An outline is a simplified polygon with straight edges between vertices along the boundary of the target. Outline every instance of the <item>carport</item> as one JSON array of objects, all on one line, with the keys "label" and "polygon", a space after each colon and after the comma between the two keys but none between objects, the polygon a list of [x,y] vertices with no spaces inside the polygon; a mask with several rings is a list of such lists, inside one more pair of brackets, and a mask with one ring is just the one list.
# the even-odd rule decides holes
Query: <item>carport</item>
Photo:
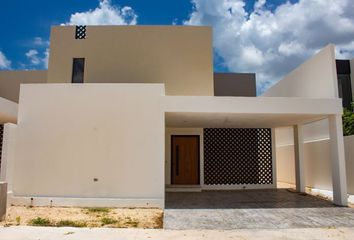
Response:
[{"label": "carport", "polygon": [[[177,191],[183,191],[171,182],[171,176],[173,168],[171,153],[171,136],[182,135],[180,136],[193,135],[197,135],[197,131],[192,129],[204,129],[208,128],[225,129],[271,129],[272,155],[272,182],[253,184],[229,184],[225,185],[221,184],[208,184],[204,178],[203,148],[201,145],[199,153],[201,157],[199,169],[200,171],[199,182],[192,186],[182,186],[188,191],[195,189],[199,191],[208,190],[264,189],[276,189],[275,162],[275,143],[274,128],[286,126],[294,126],[296,174],[296,190],[301,193],[305,192],[302,125],[327,118],[329,121],[330,143],[332,163],[332,175],[334,198],[333,202],[337,205],[347,206],[345,165],[341,118],[342,108],[340,99],[324,99],[285,97],[210,97],[164,96],[162,102],[165,113],[166,135],[166,176],[165,181],[168,189],[176,187]],[[200,143],[203,144],[203,133],[200,133]],[[169,195],[167,193],[166,202],[166,208],[168,208],[167,199]],[[280,202],[282,198],[278,198]]]}]

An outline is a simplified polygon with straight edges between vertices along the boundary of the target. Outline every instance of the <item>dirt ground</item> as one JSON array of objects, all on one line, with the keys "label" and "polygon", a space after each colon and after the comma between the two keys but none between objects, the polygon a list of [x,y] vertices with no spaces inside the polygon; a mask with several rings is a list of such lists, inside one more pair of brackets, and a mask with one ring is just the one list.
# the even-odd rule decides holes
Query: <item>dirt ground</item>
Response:
[{"label": "dirt ground", "polygon": [[18,225],[25,226],[53,226],[62,227],[66,226],[79,227],[98,227],[133,228],[162,228],[163,212],[161,209],[139,208],[86,208],[64,207],[36,207],[12,206],[7,209],[6,221],[0,222],[0,226],[14,226]]}]

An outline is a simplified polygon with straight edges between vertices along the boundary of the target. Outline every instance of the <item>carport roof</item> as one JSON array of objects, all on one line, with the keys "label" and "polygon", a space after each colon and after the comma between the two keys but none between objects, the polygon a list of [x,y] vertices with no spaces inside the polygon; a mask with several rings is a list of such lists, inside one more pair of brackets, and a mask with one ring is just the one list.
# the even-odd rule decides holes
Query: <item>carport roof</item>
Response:
[{"label": "carport roof", "polygon": [[312,122],[325,118],[329,115],[338,114],[342,113],[341,99],[323,99],[301,98],[271,97],[237,97],[177,96],[164,96],[162,100],[163,109],[165,113],[167,127],[212,127],[235,128],[265,128],[287,126]]}]

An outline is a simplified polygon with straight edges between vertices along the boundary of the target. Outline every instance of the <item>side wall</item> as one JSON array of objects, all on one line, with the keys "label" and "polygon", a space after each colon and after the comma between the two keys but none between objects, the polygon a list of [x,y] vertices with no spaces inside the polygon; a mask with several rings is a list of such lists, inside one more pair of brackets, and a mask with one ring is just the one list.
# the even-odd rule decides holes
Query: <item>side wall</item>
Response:
[{"label": "side wall", "polygon": [[338,93],[337,76],[336,69],[334,45],[329,45],[297,68],[261,95],[267,97],[296,97],[319,98],[338,98]]},{"label": "side wall", "polygon": [[48,71],[45,70],[41,71],[0,71],[0,97],[2,97],[14,102],[18,102],[19,98],[20,86],[20,84],[37,83],[45,83],[47,80],[47,72]]},{"label": "side wall", "polygon": [[[311,188],[332,191],[332,177],[330,157],[329,138],[324,128],[328,128],[328,122],[324,120],[304,127],[304,134],[305,142],[304,146],[305,168],[306,186]],[[282,128],[276,130],[277,140],[277,145],[276,149],[277,159],[277,177],[278,181],[293,184],[295,184],[295,172],[293,134],[291,128]],[[347,176],[348,194],[354,194],[354,153],[353,149],[354,143],[354,136],[344,137]]]},{"label": "side wall", "polygon": [[164,114],[161,110],[160,99],[164,92],[163,85],[151,84],[85,84],[81,85],[61,84],[44,84],[42,85],[21,85],[21,92],[16,144],[16,158],[13,179],[13,194],[12,203],[21,203],[30,204],[30,197],[34,197],[33,204],[42,205],[116,206],[132,207],[137,206],[151,206],[164,207]]},{"label": "side wall", "polygon": [[88,83],[165,83],[166,95],[213,95],[212,31],[210,27],[184,26],[86,26],[86,39],[75,39],[75,26],[58,26],[51,29],[51,45],[49,62],[48,83],[71,83],[73,58],[85,58],[85,64],[84,81]]}]

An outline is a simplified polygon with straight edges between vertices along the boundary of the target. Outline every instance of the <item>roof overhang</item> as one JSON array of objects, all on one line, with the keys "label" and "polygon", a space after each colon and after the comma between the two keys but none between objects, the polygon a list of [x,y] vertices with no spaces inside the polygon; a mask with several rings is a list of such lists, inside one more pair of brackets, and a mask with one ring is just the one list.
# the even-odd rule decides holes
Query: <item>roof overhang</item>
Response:
[{"label": "roof overhang", "polygon": [[323,119],[331,115],[342,113],[342,106],[341,99],[321,99],[299,98],[271,97],[216,97],[172,96],[164,96],[162,101],[167,127],[201,127],[234,128],[266,128],[288,126],[299,124],[303,124]]}]

